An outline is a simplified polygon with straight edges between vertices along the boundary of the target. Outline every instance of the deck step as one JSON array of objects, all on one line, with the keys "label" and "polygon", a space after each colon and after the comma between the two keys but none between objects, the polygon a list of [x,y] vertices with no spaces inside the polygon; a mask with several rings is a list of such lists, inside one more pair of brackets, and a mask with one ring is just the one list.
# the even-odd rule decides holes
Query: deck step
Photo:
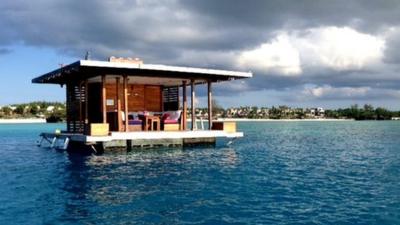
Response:
[{"label": "deck step", "polygon": [[50,148],[55,149],[67,150],[69,145],[70,139],[70,137],[64,135],[50,134],[44,134],[44,133],[40,135],[42,137],[38,145],[40,147],[44,147],[44,143],[48,143]]}]

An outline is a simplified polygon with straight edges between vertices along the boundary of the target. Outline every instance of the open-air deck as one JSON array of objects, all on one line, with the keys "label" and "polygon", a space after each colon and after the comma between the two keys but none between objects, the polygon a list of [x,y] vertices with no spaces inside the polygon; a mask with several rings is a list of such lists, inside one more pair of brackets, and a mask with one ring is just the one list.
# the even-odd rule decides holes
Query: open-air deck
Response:
[{"label": "open-air deck", "polygon": [[[43,138],[53,144],[56,139],[63,139],[65,147],[72,146],[76,147],[76,144],[96,146],[106,149],[115,147],[128,148],[138,146],[173,145],[183,145],[201,143],[215,143],[216,138],[234,138],[243,136],[243,132],[237,132],[235,123],[214,122],[212,112],[212,83],[252,77],[252,73],[208,69],[145,64],[137,59],[116,58],[112,57],[107,61],[81,60],[43,75],[32,80],[33,83],[46,83],[66,85],[67,121],[67,130],[58,134],[50,133],[40,134]],[[196,90],[196,85],[207,85],[208,108],[206,128],[202,130],[197,129],[195,102]],[[190,112],[191,122],[189,128],[187,120],[188,110],[187,89],[190,85]]]}]

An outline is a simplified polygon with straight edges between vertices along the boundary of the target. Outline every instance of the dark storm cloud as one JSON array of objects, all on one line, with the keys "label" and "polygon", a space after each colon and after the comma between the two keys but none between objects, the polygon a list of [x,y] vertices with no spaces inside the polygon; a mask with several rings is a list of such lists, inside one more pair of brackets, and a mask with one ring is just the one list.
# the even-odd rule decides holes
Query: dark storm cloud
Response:
[{"label": "dark storm cloud", "polygon": [[400,30],[398,30],[398,31],[391,34],[387,40],[387,46],[388,46],[385,50],[385,62],[392,64],[400,64],[400,50],[399,52],[400,46]]},{"label": "dark storm cloud", "polygon": [[[3,29],[0,41],[6,43],[13,41],[19,41],[31,45],[45,45],[68,50],[80,56],[85,48],[92,48],[99,51],[101,57],[113,51],[120,51],[125,54],[137,52],[153,58],[160,58],[170,55],[176,57],[181,52],[187,50],[239,50],[256,46],[270,38],[275,30],[285,28],[294,29],[325,25],[362,25],[377,28],[376,24],[392,24],[400,19],[399,8],[395,1],[386,1],[373,4],[366,1],[233,1],[228,0],[216,1],[162,1],[158,3],[151,1],[79,1],[75,0],[59,2],[42,0],[33,2],[17,0],[2,3],[0,7],[1,24]],[[152,46],[157,46],[158,51],[153,51]]]},{"label": "dark storm cloud", "polygon": [[286,0],[275,1],[255,0],[246,1],[236,0],[218,0],[220,1],[206,0],[201,1],[193,0],[186,0],[181,3],[194,11],[207,18],[213,18],[208,20],[210,26],[245,26],[258,27],[264,30],[266,29],[273,30],[277,28],[287,27],[296,28],[315,27],[324,25],[331,26],[354,26],[361,29],[370,30],[378,30],[383,26],[397,25],[400,18],[400,3],[396,0],[381,1],[347,0],[334,0],[336,1],[322,0],[318,1],[312,0],[304,0],[300,1]]},{"label": "dark storm cloud", "polygon": [[[141,0],[97,1],[93,0],[83,1],[74,0],[64,1],[42,0],[37,1],[17,0],[10,0],[0,3],[0,46],[10,46],[14,44],[22,44],[30,46],[43,46],[55,49],[61,53],[81,58],[86,51],[90,50],[94,58],[104,59],[111,55],[141,57],[145,62],[230,69],[238,69],[236,58],[242,51],[249,50],[271,41],[279,31],[305,30],[322,26],[350,27],[362,32],[377,35],[390,26],[400,26],[400,0],[375,1],[353,0],[320,1],[310,0],[283,0],[277,1],[255,0],[246,1],[232,0],[179,0],[147,1]],[[360,87],[399,88],[398,67],[399,61],[400,31],[391,35],[386,44],[384,59],[386,63],[394,64],[389,69],[385,68],[373,70],[333,70],[322,66],[314,69],[303,68],[302,74],[298,76],[285,76],[281,74],[252,69],[255,76],[251,80],[217,84],[219,93],[235,93],[239,91],[272,89],[286,91],[291,88],[298,88],[308,84],[320,86],[327,85],[334,87]]]},{"label": "dark storm cloud", "polygon": [[[4,29],[3,36],[0,40],[4,43],[15,42],[22,42],[27,45],[38,46],[48,46],[80,57],[88,49],[100,58],[104,58],[113,54],[126,55],[136,54],[146,58],[155,59],[161,59],[167,56],[176,57],[183,47],[177,45],[187,45],[185,37],[175,36],[176,30],[183,29],[187,26],[178,26],[181,21],[172,14],[168,15],[172,10],[165,6],[131,1],[66,1],[62,2],[46,1],[35,2],[27,1],[13,1],[0,5],[1,17],[0,23]],[[169,27],[174,27],[175,29],[169,34]]]}]

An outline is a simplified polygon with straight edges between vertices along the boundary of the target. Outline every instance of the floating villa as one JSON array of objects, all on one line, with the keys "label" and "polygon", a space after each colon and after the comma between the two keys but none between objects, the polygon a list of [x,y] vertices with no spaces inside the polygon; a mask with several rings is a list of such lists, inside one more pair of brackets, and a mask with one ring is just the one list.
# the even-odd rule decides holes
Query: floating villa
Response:
[{"label": "floating villa", "polygon": [[[107,61],[81,60],[38,77],[32,80],[33,83],[66,85],[67,125],[67,130],[55,133],[41,133],[42,141],[48,141],[52,147],[60,142],[64,149],[88,147],[96,151],[102,151],[115,148],[130,149],[134,147],[191,145],[196,144],[214,144],[217,138],[235,138],[242,137],[244,133],[236,131],[236,122],[213,121],[212,108],[212,83],[253,77],[252,73],[198,68],[145,64],[139,59],[112,57]],[[206,126],[202,125],[202,129],[197,129],[195,104],[196,85],[207,85],[208,107],[208,116]],[[191,103],[190,107],[191,117],[190,127],[187,126],[188,104],[186,90],[189,85],[191,90]]]}]

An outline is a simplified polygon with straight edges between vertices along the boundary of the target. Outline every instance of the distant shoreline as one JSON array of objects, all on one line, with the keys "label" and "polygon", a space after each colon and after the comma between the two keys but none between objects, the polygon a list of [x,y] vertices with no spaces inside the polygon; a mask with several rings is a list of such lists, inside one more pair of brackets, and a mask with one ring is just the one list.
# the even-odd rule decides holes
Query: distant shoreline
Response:
[{"label": "distant shoreline", "polygon": [[216,120],[219,121],[230,121],[241,122],[239,121],[248,122],[290,122],[309,121],[323,122],[338,121],[356,121],[353,119],[333,119],[329,118],[313,119],[259,119],[241,118],[220,118]]},{"label": "distant shoreline", "polygon": [[46,119],[32,118],[21,118],[17,119],[0,119],[0,124],[27,124],[42,123],[46,123]]},{"label": "distant shoreline", "polygon": [[[330,118],[308,119],[261,119],[241,118],[219,118],[213,121],[224,121],[245,122],[325,122],[344,121],[357,121],[354,119],[336,119]],[[25,118],[22,118],[18,119],[0,119],[0,124],[27,124],[42,123],[46,123],[46,119],[31,118],[23,119]],[[186,119],[189,123],[192,119]],[[207,119],[203,119],[203,121],[207,122]],[[198,118],[197,121],[201,121]]]}]

